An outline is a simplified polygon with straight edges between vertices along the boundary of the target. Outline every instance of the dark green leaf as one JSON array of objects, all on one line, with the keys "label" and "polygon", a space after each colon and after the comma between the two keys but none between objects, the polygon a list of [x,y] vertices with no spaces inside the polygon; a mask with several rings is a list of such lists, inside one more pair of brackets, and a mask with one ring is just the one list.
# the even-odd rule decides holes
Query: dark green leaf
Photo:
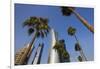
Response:
[{"label": "dark green leaf", "polygon": [[31,35],[34,31],[34,29],[33,28],[29,28],[28,30],[28,34]]},{"label": "dark green leaf", "polygon": [[80,51],[81,49],[79,43],[76,43],[75,46],[75,51]]},{"label": "dark green leaf", "polygon": [[78,59],[81,63],[83,61],[81,56],[78,56]]}]

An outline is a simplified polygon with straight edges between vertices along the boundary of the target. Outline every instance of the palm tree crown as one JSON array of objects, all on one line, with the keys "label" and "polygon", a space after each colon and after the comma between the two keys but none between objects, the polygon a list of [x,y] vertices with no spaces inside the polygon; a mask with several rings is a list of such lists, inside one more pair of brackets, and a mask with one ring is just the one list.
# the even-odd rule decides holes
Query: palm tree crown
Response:
[{"label": "palm tree crown", "polygon": [[74,7],[66,7],[62,6],[61,9],[61,13],[62,11],[63,16],[69,16],[73,13],[81,22],[86,28],[87,26],[88,31],[89,30],[93,33],[94,33],[94,29],[93,26],[88,23],[86,19],[85,19],[78,13],[74,10],[76,8]]},{"label": "palm tree crown", "polygon": [[50,28],[47,23],[48,23],[48,19],[39,17],[31,17],[26,20],[25,21],[23,24],[23,26],[28,26],[29,30],[28,28],[28,34],[30,35],[36,31],[37,33],[37,37],[41,36],[42,37],[47,36],[47,32],[48,33]]},{"label": "palm tree crown", "polygon": [[76,8],[72,7],[63,7],[65,6],[61,7],[61,11],[64,16],[70,16],[72,13],[73,12],[69,9],[73,9],[74,10]]},{"label": "palm tree crown", "polygon": [[23,26],[23,27],[27,26],[28,28],[28,33],[30,36],[33,32],[34,34],[34,35],[30,43],[29,42],[29,46],[27,50],[22,57],[20,61],[21,65],[22,64],[25,62],[27,62],[30,56],[27,57],[27,56],[31,50],[31,48],[34,48],[34,45],[33,44],[36,38],[40,36],[42,37],[47,36],[47,34],[49,31],[50,27],[48,25],[48,19],[40,17],[30,17],[24,21]]},{"label": "palm tree crown", "polygon": [[77,43],[75,45],[75,51],[80,51],[81,49],[80,45],[81,44]]},{"label": "palm tree crown", "polygon": [[71,36],[75,35],[76,29],[70,26],[67,31],[70,36],[71,34]]},{"label": "palm tree crown", "polygon": [[78,61],[82,62],[83,61],[81,56],[76,57],[78,58]]}]

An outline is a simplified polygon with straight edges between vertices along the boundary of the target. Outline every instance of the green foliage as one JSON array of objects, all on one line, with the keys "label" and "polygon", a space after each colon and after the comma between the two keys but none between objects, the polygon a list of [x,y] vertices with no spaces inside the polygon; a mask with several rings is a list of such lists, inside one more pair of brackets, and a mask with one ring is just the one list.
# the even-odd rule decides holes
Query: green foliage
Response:
[{"label": "green foliage", "polygon": [[80,51],[81,49],[79,43],[76,43],[75,46],[75,51]]},{"label": "green foliage", "polygon": [[63,7],[65,6],[61,7],[61,11],[64,16],[70,16],[72,14],[72,10],[69,9],[75,9],[72,7]]},{"label": "green foliage", "polygon": [[34,31],[34,29],[33,28],[29,28],[28,30],[28,34],[31,35]]},{"label": "green foliage", "polygon": [[69,58],[69,56],[68,52],[64,49],[64,46],[63,41],[61,44],[59,41],[55,43],[57,44],[54,46],[54,50],[55,49],[60,53],[61,53],[64,58]]},{"label": "green foliage", "polygon": [[71,36],[75,35],[76,29],[70,26],[67,31],[70,36],[71,34]]},{"label": "green foliage", "polygon": [[30,17],[23,22],[23,27],[27,26],[28,28],[28,34],[30,35],[35,32],[37,32],[37,37],[42,37],[43,38],[48,35],[46,34],[49,32],[50,28],[48,25],[48,19],[46,18],[38,17],[32,16],[34,17]]},{"label": "green foliage", "polygon": [[83,61],[81,56],[78,56],[78,59],[81,63]]}]

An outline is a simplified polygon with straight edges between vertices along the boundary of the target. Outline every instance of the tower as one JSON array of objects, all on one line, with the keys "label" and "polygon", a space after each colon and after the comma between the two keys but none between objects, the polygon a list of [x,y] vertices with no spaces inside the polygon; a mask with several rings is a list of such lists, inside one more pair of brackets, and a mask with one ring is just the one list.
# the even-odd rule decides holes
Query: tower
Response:
[{"label": "tower", "polygon": [[56,46],[57,38],[57,33],[53,30],[55,29],[51,29],[51,45],[49,55],[48,63],[59,63],[60,59],[59,61],[59,55],[57,50],[55,49],[54,48],[55,44]]}]

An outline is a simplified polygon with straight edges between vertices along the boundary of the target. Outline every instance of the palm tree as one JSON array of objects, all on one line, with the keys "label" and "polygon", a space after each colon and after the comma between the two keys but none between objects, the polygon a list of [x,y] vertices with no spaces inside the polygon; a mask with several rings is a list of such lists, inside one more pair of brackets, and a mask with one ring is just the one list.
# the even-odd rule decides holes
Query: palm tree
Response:
[{"label": "palm tree", "polygon": [[40,64],[42,54],[44,46],[44,43],[41,44],[40,43],[37,49],[34,57],[32,61],[32,64]]},{"label": "palm tree", "polygon": [[93,33],[94,33],[94,29],[93,26],[90,25],[81,15],[74,10],[76,8],[72,7],[61,7],[61,11],[64,16],[70,16],[72,13],[75,14],[75,15],[81,22],[84,26],[88,28],[88,30],[89,30]]},{"label": "palm tree", "polygon": [[83,60],[81,56],[76,57],[78,58],[78,61],[82,62]]},{"label": "palm tree", "polygon": [[60,62],[59,55],[58,51],[54,48],[56,44],[56,43],[58,40],[57,32],[56,32],[52,27],[50,31],[51,35],[51,46],[49,50],[49,52],[48,63],[59,63]]},{"label": "palm tree", "polygon": [[67,50],[66,51],[65,42],[64,40],[60,40],[58,41],[57,41],[54,47],[54,49],[56,49],[57,50],[59,54],[60,62],[70,62],[70,56]]},{"label": "palm tree", "polygon": [[75,45],[75,51],[80,51],[81,57],[83,57],[86,62],[87,60],[87,59],[84,54],[82,48],[81,49],[80,45],[78,41]]},{"label": "palm tree", "polygon": [[79,51],[81,55],[82,59],[84,59],[86,62],[87,60],[85,56],[81,47],[77,38],[75,34],[76,33],[76,29],[70,26],[67,31],[68,33],[68,35],[73,36],[74,36],[77,42],[75,45],[75,51]]},{"label": "palm tree", "polygon": [[[30,17],[24,21],[23,26],[23,27],[27,26],[28,28],[28,33],[29,35],[34,34],[32,39],[30,43],[29,42],[29,47],[26,52],[22,57],[21,62],[27,61],[26,58],[27,55],[31,49],[36,38],[39,37],[45,38],[43,37],[47,36],[48,31],[49,33],[50,27],[48,25],[48,19],[46,18],[38,17],[32,16],[34,17]],[[34,47],[33,46],[33,48],[34,48]],[[22,62],[22,64],[23,64],[23,63]]]}]

